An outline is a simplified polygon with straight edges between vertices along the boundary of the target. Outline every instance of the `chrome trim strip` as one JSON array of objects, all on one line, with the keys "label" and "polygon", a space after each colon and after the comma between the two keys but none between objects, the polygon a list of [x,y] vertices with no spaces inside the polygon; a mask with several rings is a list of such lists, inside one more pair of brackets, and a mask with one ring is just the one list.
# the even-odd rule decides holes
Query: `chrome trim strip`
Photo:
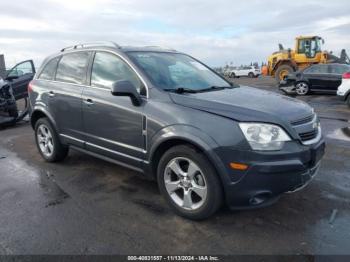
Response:
[{"label": "chrome trim strip", "polygon": [[104,138],[90,134],[82,133],[82,134],[93,137],[94,138],[110,143],[115,144],[115,145],[130,149],[136,151],[140,152],[145,153],[143,148],[141,148],[133,146],[119,142],[118,142]]},{"label": "chrome trim strip", "polygon": [[139,158],[134,157],[123,153],[121,153],[117,151],[112,150],[101,146],[96,145],[92,143],[86,142],[85,144],[89,146],[91,146],[102,150],[107,151],[113,154],[117,155],[131,159],[134,159],[132,160],[143,162],[143,160]]},{"label": "chrome trim strip", "polygon": [[69,139],[74,140],[81,143],[84,143],[85,141],[75,138],[74,137],[63,134],[60,134],[58,135]]},{"label": "chrome trim strip", "polygon": [[302,141],[302,144],[305,145],[309,145],[314,144],[320,141],[320,140],[322,136],[322,134],[321,127],[318,127],[318,132],[317,136],[313,139],[305,141]]},{"label": "chrome trim strip", "polygon": [[[50,61],[56,57],[61,56],[65,54],[79,52],[88,51],[92,52],[95,51],[106,52],[111,53],[117,56],[130,66],[130,67],[136,74],[144,85],[146,89],[146,96],[143,97],[149,98],[149,88],[146,82],[143,78],[135,68],[135,67],[128,62],[125,58],[116,52],[110,50],[98,48],[98,49],[93,48],[95,49],[85,49],[69,51],[63,54],[64,53],[61,53],[58,55],[54,57],[52,57]],[[35,80],[51,82],[56,83],[62,83],[74,85],[78,86],[91,87],[91,85],[87,85],[70,83],[53,80],[51,80],[41,79],[35,76]],[[108,89],[104,89],[107,90],[108,92]],[[102,89],[104,88],[99,88]]]},{"label": "chrome trim strip", "polygon": [[[143,160],[120,152],[116,151],[100,146],[96,145],[92,143],[86,142],[82,140],[63,134],[58,134],[61,136],[69,139],[74,140],[81,143],[85,143],[92,146],[108,151],[112,153],[120,155],[133,159],[140,161],[144,161]],[[99,139],[105,140],[109,142],[114,143],[121,146],[132,149],[139,152],[146,153],[142,148],[139,148],[116,142],[106,139],[101,138]],[[97,136],[96,138],[98,138]]]},{"label": "chrome trim strip", "polygon": [[[301,124],[295,125],[294,125],[291,123],[293,127],[296,127],[312,123],[316,121],[317,119],[317,114],[314,114],[314,117],[309,121]],[[300,121],[303,119],[299,120]],[[298,121],[293,121],[296,122]]]},{"label": "chrome trim strip", "polygon": [[144,170],[140,168],[127,164],[122,162],[100,154],[93,152],[87,150],[76,146],[72,145],[72,149],[76,150],[83,153],[93,156],[106,161],[131,169],[139,172],[144,173]]}]

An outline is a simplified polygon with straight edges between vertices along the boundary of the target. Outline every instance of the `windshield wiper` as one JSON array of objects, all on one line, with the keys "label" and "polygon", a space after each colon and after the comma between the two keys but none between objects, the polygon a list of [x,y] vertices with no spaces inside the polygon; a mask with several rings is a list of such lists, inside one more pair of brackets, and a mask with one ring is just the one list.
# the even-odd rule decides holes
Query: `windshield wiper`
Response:
[{"label": "windshield wiper", "polygon": [[197,90],[195,90],[187,88],[181,87],[177,87],[179,88],[164,89],[162,90],[167,91],[174,92],[179,94],[186,93],[197,93]]},{"label": "windshield wiper", "polygon": [[197,90],[199,91],[197,92],[204,92],[211,91],[222,90],[227,88],[230,89],[234,87],[228,86],[212,86],[204,89]]}]

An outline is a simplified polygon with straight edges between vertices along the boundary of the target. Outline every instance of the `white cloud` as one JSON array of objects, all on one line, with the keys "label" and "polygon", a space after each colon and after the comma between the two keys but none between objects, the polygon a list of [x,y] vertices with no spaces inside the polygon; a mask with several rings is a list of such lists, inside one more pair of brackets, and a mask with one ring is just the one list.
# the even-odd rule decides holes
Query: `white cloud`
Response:
[{"label": "white cloud", "polygon": [[103,40],[113,40],[124,45],[162,45],[175,48],[195,56],[211,65],[217,65],[232,61],[236,64],[249,63],[253,61],[263,62],[271,52],[277,50],[278,43],[283,43],[287,47],[294,48],[294,38],[299,35],[314,34],[323,36],[327,42],[325,48],[339,53],[342,48],[350,48],[350,14],[347,9],[348,1],[342,0],[324,1],[314,0],[304,1],[300,0],[288,1],[282,4],[277,0],[268,0],[264,1],[252,0],[243,2],[223,0],[183,0],[173,1],[151,0],[146,1],[134,0],[50,0],[44,1],[36,0],[0,2],[0,10],[4,10],[0,16],[0,52],[5,54],[8,65],[21,60],[32,58],[38,63],[45,57],[65,46],[80,42]]}]

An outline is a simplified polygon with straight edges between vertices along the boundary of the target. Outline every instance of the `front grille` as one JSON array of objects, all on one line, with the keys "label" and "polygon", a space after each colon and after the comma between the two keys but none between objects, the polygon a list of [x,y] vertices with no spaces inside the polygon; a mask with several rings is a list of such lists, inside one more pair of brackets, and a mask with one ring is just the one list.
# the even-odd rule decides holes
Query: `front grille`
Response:
[{"label": "front grille", "polygon": [[318,131],[318,129],[315,129],[309,132],[301,133],[299,135],[302,141],[306,141],[311,140],[317,137]]},{"label": "front grille", "polygon": [[313,114],[309,116],[301,119],[296,120],[291,122],[292,125],[295,126],[305,124],[312,121],[313,120],[315,115]]}]

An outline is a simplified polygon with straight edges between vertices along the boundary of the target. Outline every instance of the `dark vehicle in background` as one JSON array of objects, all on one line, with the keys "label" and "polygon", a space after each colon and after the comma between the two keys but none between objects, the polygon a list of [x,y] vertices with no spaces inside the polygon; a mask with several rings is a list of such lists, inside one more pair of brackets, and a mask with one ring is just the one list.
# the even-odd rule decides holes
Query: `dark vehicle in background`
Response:
[{"label": "dark vehicle in background", "polygon": [[22,119],[28,112],[29,105],[28,102],[28,92],[27,90],[29,82],[32,80],[35,74],[35,69],[34,64],[32,60],[27,60],[18,64],[8,71],[4,80],[0,79],[0,126],[5,126],[13,124]]},{"label": "dark vehicle in background", "polygon": [[193,219],[203,219],[215,213],[224,201],[233,209],[251,208],[269,205],[278,199],[282,193],[296,191],[308,184],[317,172],[325,147],[318,118],[313,109],[305,103],[291,98],[253,88],[234,86],[201,62],[185,54],[176,51],[154,47],[122,47],[114,43],[78,45],[64,49],[46,59],[28,88],[31,107],[31,120],[39,153],[47,162],[63,161],[71,148],[135,170],[147,177],[157,181],[162,194],[174,211],[182,216]]},{"label": "dark vehicle in background", "polygon": [[338,88],[342,82],[342,75],[345,73],[350,71],[350,65],[342,64],[316,64],[318,65],[313,65],[300,71],[290,74],[280,83],[280,87],[294,86],[293,90],[299,95],[305,95],[311,92],[320,92],[327,93],[336,94]]}]

